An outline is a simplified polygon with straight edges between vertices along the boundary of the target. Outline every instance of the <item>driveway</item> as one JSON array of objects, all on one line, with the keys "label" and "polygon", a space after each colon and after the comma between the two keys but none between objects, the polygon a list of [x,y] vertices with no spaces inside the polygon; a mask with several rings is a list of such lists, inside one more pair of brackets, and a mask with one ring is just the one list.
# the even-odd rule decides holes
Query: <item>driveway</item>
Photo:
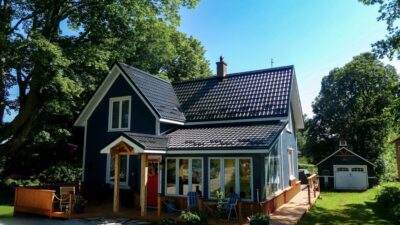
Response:
[{"label": "driveway", "polygon": [[40,217],[24,217],[16,217],[0,218],[0,225],[148,225],[151,223],[134,220],[132,220],[125,218],[111,218],[101,217],[82,219],[73,219],[67,220],[51,219]]}]

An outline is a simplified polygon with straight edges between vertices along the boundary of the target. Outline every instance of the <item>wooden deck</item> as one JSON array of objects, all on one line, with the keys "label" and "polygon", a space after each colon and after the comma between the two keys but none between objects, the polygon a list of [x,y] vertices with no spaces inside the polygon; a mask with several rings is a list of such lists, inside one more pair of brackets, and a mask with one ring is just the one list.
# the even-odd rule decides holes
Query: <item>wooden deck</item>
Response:
[{"label": "wooden deck", "polygon": [[320,195],[319,191],[315,192],[315,198],[313,192],[310,197],[311,203],[310,205],[309,203],[307,186],[303,186],[301,192],[299,193],[291,200],[286,204],[277,209],[274,213],[270,215],[272,220],[271,225],[293,225],[298,223],[306,212],[307,212],[316,201]]}]

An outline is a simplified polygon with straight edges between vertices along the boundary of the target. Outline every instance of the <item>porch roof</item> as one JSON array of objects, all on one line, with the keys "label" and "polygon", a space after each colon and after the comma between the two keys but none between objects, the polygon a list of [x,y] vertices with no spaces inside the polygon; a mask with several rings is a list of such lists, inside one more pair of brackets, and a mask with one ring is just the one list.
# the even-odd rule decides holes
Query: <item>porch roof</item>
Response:
[{"label": "porch roof", "polygon": [[139,146],[144,150],[166,150],[168,141],[168,138],[165,136],[153,135],[136,133],[126,132],[124,132],[124,136],[128,138],[133,142]]},{"label": "porch roof", "polygon": [[169,139],[168,142],[168,150],[206,150],[204,151],[210,150],[223,149],[227,150],[234,149],[268,149],[276,139],[287,124],[287,122],[281,122],[277,121],[275,122],[255,123],[223,125],[215,125],[184,127],[178,129],[168,134]]}]

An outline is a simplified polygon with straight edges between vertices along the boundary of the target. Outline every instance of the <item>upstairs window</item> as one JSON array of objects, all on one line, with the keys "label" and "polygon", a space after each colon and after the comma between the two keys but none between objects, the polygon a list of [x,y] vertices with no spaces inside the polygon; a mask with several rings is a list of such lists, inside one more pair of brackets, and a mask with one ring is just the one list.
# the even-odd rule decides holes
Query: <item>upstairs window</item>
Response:
[{"label": "upstairs window", "polygon": [[109,109],[109,130],[112,131],[130,130],[131,106],[131,97],[129,96],[124,96],[126,97],[122,97],[110,98]]}]

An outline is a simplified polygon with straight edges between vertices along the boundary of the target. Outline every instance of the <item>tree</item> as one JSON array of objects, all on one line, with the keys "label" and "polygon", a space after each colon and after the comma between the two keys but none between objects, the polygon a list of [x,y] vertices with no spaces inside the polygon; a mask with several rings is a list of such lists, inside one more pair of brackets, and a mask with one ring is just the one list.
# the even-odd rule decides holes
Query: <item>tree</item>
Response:
[{"label": "tree", "polygon": [[[176,30],[180,20],[178,12],[181,7],[194,8],[199,0],[127,0],[123,1],[109,0],[88,1],[84,0],[69,1],[59,0],[0,0],[0,119],[0,155],[5,154],[15,156],[22,154],[32,155],[31,149],[39,149],[44,147],[46,151],[66,141],[71,135],[73,120],[109,70],[109,66],[116,60],[132,64],[139,68],[172,80],[178,80],[210,75],[209,62],[204,59],[204,49],[197,40]],[[15,110],[16,116],[11,122],[4,122],[4,114]],[[16,99],[10,95],[12,90],[17,90]]]},{"label": "tree", "polygon": [[347,140],[349,147],[358,154],[369,159],[373,162],[377,162],[379,157],[384,151],[384,145],[387,141],[387,136],[393,126],[394,119],[390,110],[397,96],[397,91],[399,86],[398,77],[393,66],[386,66],[379,62],[373,54],[369,53],[365,53],[355,57],[352,61],[341,68],[336,68],[323,78],[320,92],[313,104],[314,118],[307,123],[308,136],[307,140],[309,147],[313,150],[314,159],[318,161],[330,154],[337,148],[339,139],[343,139]]},{"label": "tree", "polygon": [[373,49],[376,55],[382,58],[386,56],[391,59],[396,55],[399,60],[400,58],[400,30],[398,26],[398,20],[400,17],[400,2],[397,0],[358,0],[367,5],[371,5],[378,4],[380,5],[378,21],[386,21],[387,26],[388,34],[384,39],[377,42],[373,44]]}]

